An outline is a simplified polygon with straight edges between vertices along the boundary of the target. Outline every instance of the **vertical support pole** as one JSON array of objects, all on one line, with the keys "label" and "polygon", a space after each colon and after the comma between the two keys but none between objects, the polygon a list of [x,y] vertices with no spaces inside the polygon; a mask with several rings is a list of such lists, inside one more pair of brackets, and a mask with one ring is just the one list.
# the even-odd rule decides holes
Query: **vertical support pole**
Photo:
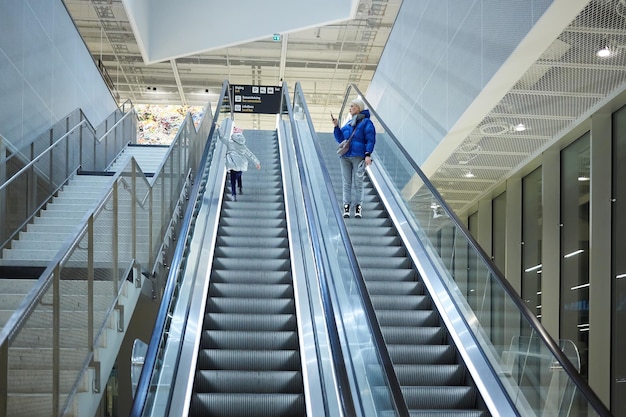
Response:
[{"label": "vertical support pole", "polygon": [[0,345],[0,412],[0,417],[8,417],[8,372],[9,362],[8,358],[9,348],[9,339],[4,344]]},{"label": "vertical support pole", "polygon": [[60,325],[61,307],[60,292],[61,272],[62,268],[60,264],[56,264],[54,272],[53,287],[53,328],[52,349],[53,353],[52,362],[52,403],[53,415],[59,415],[60,407]]},{"label": "vertical support pole", "polygon": [[[3,242],[10,232],[8,230],[7,223],[8,201],[7,195],[8,193],[8,186],[0,190],[0,242]],[[4,184],[7,180],[7,149],[4,137],[0,134],[0,185]]]}]

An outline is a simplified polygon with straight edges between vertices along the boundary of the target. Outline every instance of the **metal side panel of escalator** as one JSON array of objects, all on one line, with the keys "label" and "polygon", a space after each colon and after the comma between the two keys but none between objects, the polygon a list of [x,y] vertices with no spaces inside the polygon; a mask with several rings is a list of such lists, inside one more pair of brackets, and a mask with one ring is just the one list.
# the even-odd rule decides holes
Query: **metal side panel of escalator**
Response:
[{"label": "metal side panel of escalator", "polygon": [[[405,247],[375,189],[366,174],[362,218],[355,218],[353,204],[351,217],[344,219],[352,245],[370,297],[407,406],[412,416],[485,417],[490,415],[468,371],[450,337],[415,267],[407,254]],[[336,142],[331,134],[318,134],[319,142],[338,202],[342,208],[342,188],[340,166],[336,151]]]},{"label": "metal side panel of escalator", "polygon": [[261,170],[256,170],[252,163],[242,177],[242,189],[235,200],[231,198],[230,183],[227,177],[217,237],[195,374],[189,416],[305,416],[306,411],[293,287],[277,135],[274,131],[245,131],[246,144],[261,162]]}]

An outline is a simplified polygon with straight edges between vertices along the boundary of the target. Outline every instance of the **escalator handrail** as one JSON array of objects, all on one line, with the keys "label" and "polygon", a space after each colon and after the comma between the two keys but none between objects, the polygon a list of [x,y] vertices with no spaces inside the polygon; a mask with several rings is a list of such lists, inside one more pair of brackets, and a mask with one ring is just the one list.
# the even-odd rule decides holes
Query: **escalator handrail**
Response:
[{"label": "escalator handrail", "polygon": [[[335,196],[330,177],[323,158],[319,143],[315,140],[313,144],[319,161],[322,166],[323,178],[329,198],[338,225],[342,240],[348,256],[348,260],[364,304],[365,315],[370,327],[376,349],[382,363],[386,377],[389,383],[393,402],[400,416],[409,416],[409,411],[407,406],[388,351],[370,298],[368,294],[362,274],[357,261],[355,252],[350,240],[346,225],[341,214],[339,204]],[[315,131],[300,83],[297,81],[294,94],[302,97],[303,110],[308,117],[306,119],[313,137],[316,137]],[[320,251],[318,239],[313,239],[316,252]],[[328,295],[324,293],[325,301]]]},{"label": "escalator handrail", "polygon": [[521,314],[529,323],[538,336],[563,368],[565,372],[599,415],[603,417],[612,417],[611,413],[595,393],[583,379],[569,359],[565,356],[554,340],[548,333],[528,307],[513,287],[474,238],[466,227],[461,221],[403,146],[370,104],[365,96],[355,84],[350,84],[347,89],[339,115],[339,121],[350,100],[350,92],[353,88],[359,96],[365,103],[370,112],[374,115],[396,147],[410,164],[423,183],[436,199],[438,204],[443,208],[456,227],[461,232],[497,282],[515,305]]},{"label": "escalator handrail", "polygon": [[[343,351],[340,340],[337,326],[334,320],[335,314],[328,287],[328,278],[325,272],[327,270],[320,246],[320,238],[316,224],[311,217],[316,218],[318,214],[314,211],[309,192],[309,184],[307,171],[303,169],[304,165],[302,152],[300,148],[300,137],[296,127],[292,104],[289,98],[287,83],[283,81],[283,101],[288,113],[292,130],[293,142],[303,196],[305,212],[310,214],[304,216],[311,239],[310,239],[315,262],[320,262],[321,266],[317,269],[317,277],[320,287],[320,294],[325,312],[324,316],[328,333],[329,343],[338,387],[347,387],[339,390],[339,394],[345,416],[350,417],[357,416],[354,396],[351,395],[350,382],[343,357]],[[303,109],[308,113],[309,109]]]},{"label": "escalator handrail", "polygon": [[[155,322],[153,330],[145,357],[141,373],[138,381],[130,414],[131,417],[141,417],[148,395],[153,371],[157,362],[157,356],[159,352],[159,342],[164,331],[168,316],[171,303],[177,283],[177,278],[183,266],[183,255],[188,242],[187,238],[192,229],[192,221],[200,196],[200,191],[204,169],[199,168],[195,174],[193,188],[189,195],[190,203],[186,210],[178,237],[161,303]],[[224,81],[208,138],[213,137],[216,126],[216,121],[219,116],[222,103],[225,95],[230,89],[228,81]],[[199,166],[204,167],[208,158],[211,141],[207,141]]]}]

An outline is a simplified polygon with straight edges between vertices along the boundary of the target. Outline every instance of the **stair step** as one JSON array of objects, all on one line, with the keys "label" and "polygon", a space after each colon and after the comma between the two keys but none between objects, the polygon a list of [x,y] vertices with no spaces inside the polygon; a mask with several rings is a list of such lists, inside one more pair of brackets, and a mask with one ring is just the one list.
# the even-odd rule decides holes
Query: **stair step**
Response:
[{"label": "stair step", "polygon": [[[50,365],[53,361],[53,348],[34,348],[13,348],[9,349],[8,360],[10,370],[45,370],[50,368]],[[86,357],[89,352],[87,348],[82,349],[74,348],[59,348],[60,360],[60,365],[63,370],[76,371],[82,369]]]},{"label": "stair step", "polygon": [[[73,310],[71,311],[62,311],[60,317],[61,327],[73,327],[81,329],[86,329],[88,324],[87,321],[87,310]],[[29,317],[25,325],[30,328],[41,328],[52,327],[53,318],[51,313],[51,309],[38,309]],[[0,310],[0,323],[7,323],[9,319],[14,312],[13,310]],[[94,311],[94,323],[103,323],[106,315],[106,311]]]},{"label": "stair step", "polygon": [[[51,370],[9,370],[8,374],[9,378],[9,396],[16,394],[51,394],[51,391],[53,374]],[[69,392],[73,387],[76,382],[76,373],[73,371],[61,371],[59,376],[60,388],[61,392]],[[89,383],[87,378],[82,378],[78,386],[78,392],[85,392],[89,390]],[[26,399],[26,396],[21,397]]]},{"label": "stair step", "polygon": [[[52,394],[10,394],[7,399],[7,415],[13,417],[50,417],[53,406]],[[67,395],[61,395],[59,399],[60,404],[64,404],[67,400]],[[76,416],[76,410],[70,412],[70,416]]]}]

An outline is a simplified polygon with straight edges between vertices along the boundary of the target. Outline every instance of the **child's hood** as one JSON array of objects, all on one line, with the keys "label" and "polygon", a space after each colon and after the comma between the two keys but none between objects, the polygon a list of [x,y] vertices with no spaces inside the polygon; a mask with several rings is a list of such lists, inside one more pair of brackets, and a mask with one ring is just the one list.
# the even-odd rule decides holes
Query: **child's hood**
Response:
[{"label": "child's hood", "polygon": [[235,142],[239,144],[245,144],[246,139],[242,133],[234,133],[231,135],[231,139]]}]

